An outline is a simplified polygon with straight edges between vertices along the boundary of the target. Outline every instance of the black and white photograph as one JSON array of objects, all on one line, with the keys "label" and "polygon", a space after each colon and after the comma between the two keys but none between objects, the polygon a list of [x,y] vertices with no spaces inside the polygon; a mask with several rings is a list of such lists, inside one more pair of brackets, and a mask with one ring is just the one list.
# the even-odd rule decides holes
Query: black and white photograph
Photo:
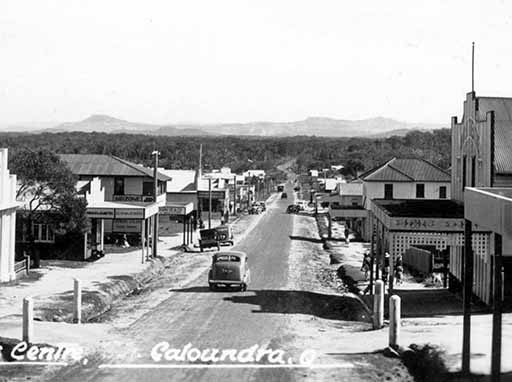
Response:
[{"label": "black and white photograph", "polygon": [[224,381],[275,382],[487,382],[512,381],[512,4],[503,0],[395,0],[389,1],[297,0],[0,0],[0,382]]}]

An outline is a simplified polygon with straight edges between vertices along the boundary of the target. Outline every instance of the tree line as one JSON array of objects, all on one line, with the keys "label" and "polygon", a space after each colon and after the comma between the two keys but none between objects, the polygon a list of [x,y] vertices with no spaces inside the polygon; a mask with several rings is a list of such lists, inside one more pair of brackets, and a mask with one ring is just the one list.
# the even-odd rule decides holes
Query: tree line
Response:
[{"label": "tree line", "polygon": [[338,138],[301,136],[293,137],[249,137],[230,136],[180,137],[158,136],[135,134],[118,134],[71,132],[30,134],[12,133],[0,133],[0,147],[7,147],[13,152],[24,150],[44,150],[59,153],[105,154],[114,155],[134,162],[151,166],[152,162],[151,151],[156,150],[161,151],[160,166],[171,169],[196,169],[199,161],[199,145],[203,144],[203,168],[207,170],[226,166],[237,172],[253,169],[275,170],[276,166],[291,158],[296,158],[296,171],[303,172],[313,168],[324,168],[338,164],[345,165],[344,172],[350,174],[369,169],[394,157],[410,157],[426,159],[446,170],[450,165],[451,137],[449,128],[431,131],[413,131],[402,137],[396,136],[382,139],[356,138]]}]

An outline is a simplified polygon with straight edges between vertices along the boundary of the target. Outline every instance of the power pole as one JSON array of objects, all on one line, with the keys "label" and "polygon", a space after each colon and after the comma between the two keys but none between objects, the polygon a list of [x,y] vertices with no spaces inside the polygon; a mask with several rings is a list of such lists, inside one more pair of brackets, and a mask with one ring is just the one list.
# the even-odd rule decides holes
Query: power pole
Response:
[{"label": "power pole", "polygon": [[211,177],[208,178],[209,186],[209,202],[208,219],[209,229],[211,229],[211,221],[212,203],[212,192]]},{"label": "power pole", "polygon": [[234,208],[233,210],[234,216],[237,216],[237,177],[235,173],[234,178]]},{"label": "power pole", "polygon": [[[154,203],[157,203],[158,189],[158,159],[160,152],[155,150],[151,153],[154,155],[154,191],[153,189],[154,197]],[[152,256],[155,257],[157,256],[158,228],[158,224],[159,216],[158,209],[157,212],[154,216],[153,237],[153,251]]]},{"label": "power pole", "polygon": [[465,218],[465,225],[463,263],[464,270],[463,277],[463,335],[462,358],[462,373],[466,375],[470,375],[470,352],[471,330],[471,304],[473,280],[473,262],[472,239],[472,222]]}]

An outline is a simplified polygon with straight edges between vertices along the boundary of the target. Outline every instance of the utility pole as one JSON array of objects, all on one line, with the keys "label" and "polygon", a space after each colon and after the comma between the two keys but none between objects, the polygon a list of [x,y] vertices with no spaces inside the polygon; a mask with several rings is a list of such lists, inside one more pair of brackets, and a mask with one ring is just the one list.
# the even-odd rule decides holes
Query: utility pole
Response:
[{"label": "utility pole", "polygon": [[208,178],[209,190],[209,204],[208,217],[208,221],[209,229],[211,229],[211,221],[212,203],[212,187],[211,183],[212,179],[211,177]]},{"label": "utility pole", "polygon": [[237,216],[237,177],[235,173],[234,178],[234,209],[233,207],[234,216]]},{"label": "utility pole", "polygon": [[464,270],[463,275],[463,335],[462,358],[462,373],[466,375],[470,375],[470,352],[471,330],[471,304],[473,280],[473,262],[472,239],[472,222],[465,218],[465,223],[463,267]]},{"label": "utility pole", "polygon": [[[158,159],[160,152],[155,150],[151,153],[154,155],[154,188],[153,192],[154,196],[154,203],[157,203],[158,189]],[[152,256],[155,257],[157,256],[157,252],[158,230],[158,221],[159,216],[158,212],[154,215],[153,238]]]}]

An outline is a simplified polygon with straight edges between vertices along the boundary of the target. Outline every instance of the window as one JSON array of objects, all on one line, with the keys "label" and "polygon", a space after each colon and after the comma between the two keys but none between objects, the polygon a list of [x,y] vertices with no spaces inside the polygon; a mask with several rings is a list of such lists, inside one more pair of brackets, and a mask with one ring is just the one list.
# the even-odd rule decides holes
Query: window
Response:
[{"label": "window", "polygon": [[447,195],[447,190],[446,186],[440,186],[439,191],[439,198],[442,199],[446,199]]},{"label": "window", "polygon": [[114,177],[114,195],[124,195],[124,178],[122,177]]},{"label": "window", "polygon": [[[33,223],[32,228],[32,232],[34,239],[35,242],[54,242],[55,238],[54,237],[54,232],[52,226],[48,224],[43,224]],[[28,238],[25,239],[28,240]]]},{"label": "window", "polygon": [[476,181],[476,158],[474,155],[471,159],[471,187],[475,187]]},{"label": "window", "polygon": [[424,198],[425,196],[425,185],[423,184],[417,184],[416,187],[416,198]]},{"label": "window", "polygon": [[385,184],[384,187],[384,199],[393,199],[393,184]]},{"label": "window", "polygon": [[143,195],[146,196],[152,196],[153,194],[154,183],[152,182],[143,182]]}]

